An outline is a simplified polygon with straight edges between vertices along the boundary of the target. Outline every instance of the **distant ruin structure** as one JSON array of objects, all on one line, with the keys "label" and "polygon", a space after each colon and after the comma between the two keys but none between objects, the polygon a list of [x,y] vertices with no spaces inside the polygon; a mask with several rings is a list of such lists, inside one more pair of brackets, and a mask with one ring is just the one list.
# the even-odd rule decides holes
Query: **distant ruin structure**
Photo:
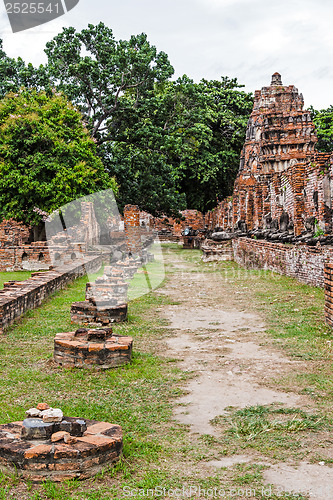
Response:
[{"label": "distant ruin structure", "polygon": [[245,143],[241,154],[239,171],[235,181],[233,195],[225,199],[205,217],[206,226],[212,231],[202,246],[204,261],[221,260],[233,260],[244,267],[270,270],[293,277],[304,283],[325,288],[325,318],[328,325],[333,326],[333,153],[320,153],[315,150],[317,135],[309,111],[303,109],[304,105],[303,97],[293,85],[283,86],[280,73],[273,73],[271,85],[255,92],[254,107],[248,122]]},{"label": "distant ruin structure", "polygon": [[319,229],[326,233],[332,233],[332,197],[333,155],[329,153],[320,153],[315,151],[317,138],[314,124],[311,119],[310,112],[303,109],[304,103],[303,97],[293,85],[284,86],[279,72],[272,76],[271,85],[255,92],[254,105],[247,127],[245,143],[241,154],[239,171],[235,181],[233,195],[222,201],[216,209],[206,216],[206,223],[212,229],[217,226],[225,230],[240,229],[244,232],[261,229],[271,229],[291,233],[298,236],[305,232],[315,232]]},{"label": "distant ruin structure", "polygon": [[0,222],[0,272],[6,271],[29,270],[35,270],[48,269],[51,264],[50,258],[46,242],[30,242],[30,233],[29,228],[22,223],[18,222],[13,219],[9,219]]},{"label": "distant ruin structure", "polygon": [[66,264],[73,260],[77,259],[81,254],[85,254],[90,246],[98,245],[100,241],[100,228],[95,216],[94,207],[92,202],[81,202],[81,217],[79,223],[75,226],[67,228],[54,236],[48,241],[31,241],[31,228],[13,219],[5,220],[0,223],[0,272],[6,271],[35,270],[48,270],[52,264],[56,266]]}]

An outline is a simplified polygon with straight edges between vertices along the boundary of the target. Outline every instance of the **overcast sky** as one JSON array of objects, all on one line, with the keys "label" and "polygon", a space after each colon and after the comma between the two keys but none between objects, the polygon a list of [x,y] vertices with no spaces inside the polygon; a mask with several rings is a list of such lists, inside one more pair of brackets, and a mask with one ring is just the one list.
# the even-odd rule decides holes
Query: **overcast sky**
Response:
[{"label": "overcast sky", "polygon": [[73,26],[79,30],[86,27],[88,23],[95,24],[102,21],[112,29],[116,39],[128,39],[131,34],[147,33],[149,41],[160,51],[166,52],[175,70],[175,77],[186,74],[198,82],[201,78],[217,79],[223,76],[236,77],[246,90],[253,91],[270,84],[271,76],[275,71],[281,73],[284,86],[294,84],[305,97],[305,107],[312,105],[319,110],[333,104],[333,68],[332,64],[333,42],[333,0],[116,0],[80,0],[79,4],[71,11],[59,18],[42,26],[19,33],[12,34],[3,2],[0,6],[0,27],[5,52],[12,57],[20,56],[27,62],[35,64],[47,62],[43,51],[46,42],[55,36],[65,26]]}]

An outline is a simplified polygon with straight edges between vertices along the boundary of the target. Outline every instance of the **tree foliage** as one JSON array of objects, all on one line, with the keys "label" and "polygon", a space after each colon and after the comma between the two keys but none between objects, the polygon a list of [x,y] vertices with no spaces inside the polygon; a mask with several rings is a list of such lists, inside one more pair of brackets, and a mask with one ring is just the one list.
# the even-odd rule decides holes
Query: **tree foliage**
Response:
[{"label": "tree foliage", "polygon": [[9,93],[0,103],[0,218],[12,217],[27,224],[38,224],[41,216],[34,211],[34,207],[50,212],[79,197],[107,188],[116,188],[115,182],[104,170],[103,164],[96,154],[96,147],[82,121],[81,115],[65,97],[57,92],[50,97],[44,92],[22,90],[17,93]]},{"label": "tree foliage", "polygon": [[315,125],[318,139],[318,142],[316,147],[318,151],[325,152],[329,152],[333,151],[333,107],[332,105],[326,109],[320,110],[316,110],[312,107],[308,108],[311,114],[311,117]]},{"label": "tree foliage", "polygon": [[242,91],[236,79],[206,80],[196,83],[185,75],[176,81],[169,80],[174,72],[166,54],[158,51],[149,42],[145,34],[133,36],[128,40],[116,40],[110,28],[101,23],[78,32],[73,28],[66,28],[47,44],[45,51],[48,57],[47,66],[36,69],[20,60],[14,61],[1,52],[0,76],[4,75],[0,91],[17,90],[22,84],[29,88],[44,89],[49,96],[52,86],[63,93],[83,113],[86,126],[97,145],[97,152],[110,176],[115,177],[119,188],[118,201],[121,209],[126,203],[133,203],[156,215],[161,213],[174,214],[185,208],[193,208],[205,211],[215,206],[217,201],[230,194],[239,164],[239,156],[243,144],[248,116],[252,107],[252,96]]},{"label": "tree foliage", "polygon": [[89,24],[87,28],[78,33],[73,27],[66,28],[51,41],[47,43],[45,51],[48,57],[48,68],[51,75],[56,79],[58,86],[67,96],[71,101],[78,105],[87,118],[92,137],[97,138],[99,144],[113,139],[112,129],[119,126],[119,120],[126,119],[128,101],[120,99],[125,92],[131,92],[134,97],[131,103],[131,107],[136,107],[139,100],[146,96],[147,91],[151,90],[156,82],[164,81],[170,77],[174,71],[164,51],[157,53],[157,49],[148,42],[146,34],[131,36],[130,40],[115,40],[112,30],[101,22],[96,26]]},{"label": "tree foliage", "polygon": [[145,34],[131,37],[129,41],[115,40],[111,29],[101,23],[97,26],[90,25],[79,33],[73,28],[67,28],[47,44],[48,69],[58,87],[79,106],[85,116],[91,135],[97,139],[101,158],[111,175],[115,175],[119,186],[119,202],[122,207],[127,203],[136,203],[142,208],[156,214],[162,212],[170,213],[187,207],[205,210],[213,207],[218,199],[230,194],[239,163],[239,155],[244,139],[247,120],[252,107],[252,96],[240,91],[236,79],[222,78],[220,82],[203,80],[197,84],[185,76],[175,82],[169,81],[173,71],[165,52],[159,52],[149,43]]}]

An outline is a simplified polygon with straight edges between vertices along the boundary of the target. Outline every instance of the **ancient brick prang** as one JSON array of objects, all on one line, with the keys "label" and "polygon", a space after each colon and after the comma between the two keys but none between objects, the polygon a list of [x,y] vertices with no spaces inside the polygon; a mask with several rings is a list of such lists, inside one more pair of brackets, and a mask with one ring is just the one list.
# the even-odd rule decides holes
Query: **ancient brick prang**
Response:
[{"label": "ancient brick prang", "polygon": [[233,209],[234,220],[244,220],[248,229],[263,228],[265,218],[278,221],[284,210],[289,214],[290,223],[294,223],[296,235],[300,233],[304,228],[302,216],[304,211],[302,206],[304,170],[314,152],[316,141],[315,129],[309,112],[303,110],[303,97],[294,86],[283,86],[280,82],[280,75],[274,74],[272,80],[272,85],[255,92],[254,107],[247,126],[246,139],[241,155],[239,172],[234,186]]},{"label": "ancient brick prang", "polygon": [[315,129],[308,110],[303,110],[303,97],[293,85],[287,86],[282,85],[281,76],[277,73],[273,75],[271,85],[255,92],[254,107],[249,120],[246,133],[246,140],[241,154],[239,171],[235,182],[233,195],[225,200],[212,212],[206,216],[206,223],[210,228],[219,227],[225,230],[246,232],[251,231],[259,238],[278,233],[277,239],[290,242],[292,236],[312,236],[317,233],[330,233],[332,229],[332,202],[331,198],[333,171],[333,154],[315,152],[315,147],[317,140]]}]

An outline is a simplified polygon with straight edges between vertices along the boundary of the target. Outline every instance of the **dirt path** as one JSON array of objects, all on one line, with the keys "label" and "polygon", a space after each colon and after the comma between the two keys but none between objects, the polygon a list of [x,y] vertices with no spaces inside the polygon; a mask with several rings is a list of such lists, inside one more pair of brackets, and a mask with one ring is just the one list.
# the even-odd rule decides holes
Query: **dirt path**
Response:
[{"label": "dirt path", "polygon": [[[188,424],[195,435],[210,434],[218,439],[220,432],[211,422],[214,418],[226,414],[228,407],[244,408],[250,406],[280,403],[286,408],[297,408],[310,409],[311,403],[307,397],[292,393],[279,391],[271,382],[282,373],[301,368],[304,362],[288,358],[275,347],[266,333],[263,319],[253,312],[247,302],[246,284],[238,285],[224,279],[221,273],[196,272],[196,265],[185,261],[176,253],[169,251],[166,255],[166,264],[172,272],[169,282],[159,293],[166,294],[180,304],[161,308],[160,313],[169,323],[170,337],[166,339],[166,355],[179,360],[179,367],[194,373],[186,388],[187,394],[178,400],[178,405],[175,409],[175,417],[182,423]],[[271,463],[262,455],[261,462],[269,466],[264,473],[265,480],[279,491],[293,491],[309,495],[314,500],[333,498],[333,469],[327,466],[303,462],[299,463]],[[258,461],[258,457],[250,453],[225,457],[206,463],[207,467],[228,467],[238,463]]]}]

